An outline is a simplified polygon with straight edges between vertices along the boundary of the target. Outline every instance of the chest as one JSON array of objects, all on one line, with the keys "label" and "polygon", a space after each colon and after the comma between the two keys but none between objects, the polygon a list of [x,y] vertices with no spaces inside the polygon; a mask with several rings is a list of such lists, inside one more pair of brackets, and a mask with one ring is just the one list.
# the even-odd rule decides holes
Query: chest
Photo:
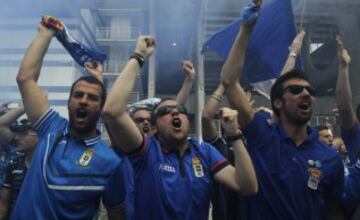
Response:
[{"label": "chest", "polygon": [[289,191],[296,193],[301,193],[305,191],[323,191],[326,186],[330,184],[331,176],[335,171],[333,164],[328,162],[328,159],[323,155],[327,154],[315,145],[310,143],[298,146],[287,140],[266,139],[256,146],[256,151],[252,152],[252,155],[254,159],[254,165],[260,182],[268,186],[275,185],[283,189],[289,189]]}]

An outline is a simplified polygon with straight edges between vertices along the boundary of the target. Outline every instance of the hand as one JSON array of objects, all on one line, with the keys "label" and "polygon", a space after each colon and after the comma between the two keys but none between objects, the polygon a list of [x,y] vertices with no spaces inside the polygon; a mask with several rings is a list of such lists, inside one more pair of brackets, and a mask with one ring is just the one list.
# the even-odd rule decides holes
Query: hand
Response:
[{"label": "hand", "polygon": [[93,62],[85,62],[84,67],[87,73],[88,73],[96,78],[102,82],[103,82],[103,67],[100,62],[96,61],[91,61]]},{"label": "hand", "polygon": [[224,108],[220,109],[220,114],[221,123],[225,131],[225,133],[227,136],[231,136],[235,135],[239,133],[239,127],[237,118],[238,114],[239,113],[235,110],[228,108]]},{"label": "hand", "polygon": [[256,23],[257,19],[258,19],[261,6],[262,2],[262,0],[253,0],[249,5],[242,9],[241,13],[241,17],[243,21],[245,27],[253,27]]},{"label": "hand", "polygon": [[343,44],[339,35],[336,37],[337,45],[337,52],[340,65],[344,66],[348,66],[350,64],[351,60],[351,58],[346,49],[344,49]]},{"label": "hand", "polygon": [[290,53],[296,53],[294,54],[299,55],[302,45],[304,37],[306,33],[303,28],[294,39],[293,41],[290,49]]},{"label": "hand", "polygon": [[38,26],[38,33],[41,34],[45,35],[49,37],[53,37],[55,34],[55,30],[51,29],[52,28],[47,28],[41,21]]},{"label": "hand", "polygon": [[334,117],[339,117],[340,116],[339,109],[337,108],[333,108],[331,111],[332,115],[336,116]]},{"label": "hand", "polygon": [[145,59],[147,58],[154,52],[155,48],[155,40],[153,37],[149,36],[139,36],[137,40],[137,42],[136,47],[134,52],[139,54],[143,56]]},{"label": "hand", "polygon": [[182,63],[182,68],[187,78],[191,79],[192,81],[195,78],[196,72],[191,61],[187,60],[183,60]]}]

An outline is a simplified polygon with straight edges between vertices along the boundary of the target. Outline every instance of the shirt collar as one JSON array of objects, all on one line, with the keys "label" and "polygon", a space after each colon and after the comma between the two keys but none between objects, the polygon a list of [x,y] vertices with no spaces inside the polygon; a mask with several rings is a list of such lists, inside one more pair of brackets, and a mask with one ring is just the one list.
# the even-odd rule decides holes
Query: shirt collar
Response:
[{"label": "shirt collar", "polygon": [[[76,140],[83,141],[85,145],[89,147],[90,146],[94,145],[100,142],[101,140],[101,134],[99,130],[96,130],[97,135],[93,137],[87,137],[77,138],[73,138]],[[70,137],[69,129],[67,125],[63,133],[64,136],[68,136]]]},{"label": "shirt collar", "polygon": [[[304,141],[304,143],[307,142],[316,142],[318,139],[318,134],[317,130],[311,127],[312,126],[307,126],[307,133],[308,135]],[[275,125],[275,126],[281,139],[282,140],[291,139],[288,135],[284,128],[283,127],[279,122],[273,124]]]},{"label": "shirt collar", "polygon": [[[172,153],[179,154],[178,151],[178,149],[163,145],[157,138],[156,139],[158,142],[164,154],[168,154],[167,155]],[[186,150],[184,155],[191,152],[192,145],[193,146],[197,146],[190,140],[192,139],[188,138],[189,147]]]}]

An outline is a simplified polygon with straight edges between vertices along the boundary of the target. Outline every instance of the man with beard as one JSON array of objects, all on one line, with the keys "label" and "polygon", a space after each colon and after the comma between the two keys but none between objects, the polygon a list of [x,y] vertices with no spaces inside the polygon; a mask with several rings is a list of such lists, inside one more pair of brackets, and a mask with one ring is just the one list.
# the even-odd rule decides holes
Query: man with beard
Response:
[{"label": "man with beard", "polygon": [[152,113],[152,120],[156,129],[156,136],[144,137],[126,112],[126,106],[135,83],[137,73],[144,62],[153,52],[155,48],[155,40],[149,36],[139,36],[134,54],[116,80],[104,106],[103,115],[108,128],[115,133],[111,137],[114,144],[129,155],[134,171],[135,204],[136,210],[134,219],[154,219],[158,220],[165,219],[207,219],[209,210],[211,179],[218,181],[238,192],[244,194],[252,194],[257,192],[257,183],[250,159],[242,142],[242,137],[236,121],[237,112],[232,110],[224,110],[222,116],[232,138],[231,141],[235,157],[235,168],[228,163],[215,148],[207,143],[188,137],[190,127],[187,112],[184,106],[173,99],[163,99],[154,109]]},{"label": "man with beard", "polygon": [[96,127],[106,96],[106,91],[101,81],[93,76],[102,77],[102,65],[96,62],[86,64],[85,68],[91,76],[81,77],[72,85],[68,102],[69,121],[62,117],[49,106],[48,101],[37,83],[43,59],[51,40],[54,35],[54,31],[39,24],[38,34],[33,40],[22,61],[17,80],[24,105],[25,111],[39,137],[39,142],[33,157],[32,163],[25,179],[11,218],[19,220],[24,219],[92,219],[98,209],[101,198],[108,211],[109,219],[124,219],[124,198],[122,162],[111,149],[102,142],[100,134]]},{"label": "man with beard", "polygon": [[263,115],[255,112],[239,82],[244,62],[247,45],[255,23],[244,23],[241,28],[232,47],[229,55],[222,69],[221,79],[231,107],[239,111],[238,120],[247,140],[247,148],[252,159],[259,183],[259,194],[252,196],[244,197],[240,204],[239,212],[242,220],[251,219],[294,219],[321,220],[325,218],[330,219],[341,219],[343,213],[339,212],[338,198],[340,198],[343,186],[343,166],[338,153],[333,149],[319,141],[317,131],[308,126],[312,111],[312,107],[315,97],[315,93],[304,74],[300,71],[293,70],[284,74],[277,79],[271,90],[271,102],[274,113],[279,118],[278,122],[269,123]]}]

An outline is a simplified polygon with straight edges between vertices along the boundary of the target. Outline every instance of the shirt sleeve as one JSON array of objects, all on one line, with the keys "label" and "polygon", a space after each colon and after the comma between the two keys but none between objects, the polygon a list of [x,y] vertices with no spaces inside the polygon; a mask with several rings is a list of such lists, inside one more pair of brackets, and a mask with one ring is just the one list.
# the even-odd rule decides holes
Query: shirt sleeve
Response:
[{"label": "shirt sleeve", "polygon": [[349,169],[349,175],[345,176],[345,180],[343,198],[343,202],[345,203],[345,207],[356,207],[360,202],[360,161],[358,158],[355,165]]},{"label": "shirt sleeve", "polygon": [[140,175],[141,175],[144,170],[146,169],[149,159],[150,149],[152,146],[157,144],[157,142],[154,137],[144,137],[142,145],[136,151],[132,152],[129,154],[127,154],[130,161],[131,162],[135,178]]},{"label": "shirt sleeve", "polygon": [[256,113],[254,116],[253,120],[250,123],[245,129],[244,127],[243,133],[246,138],[247,142],[246,146],[255,146],[256,142],[261,139],[261,136],[269,131],[269,127],[270,127],[269,123],[264,115],[260,113]]},{"label": "shirt sleeve", "polygon": [[348,152],[349,157],[350,161],[350,164],[354,164],[356,160],[358,154],[360,150],[360,127],[359,123],[355,123],[355,124],[351,129],[347,129],[341,128],[341,135],[345,145]]},{"label": "shirt sleeve", "polygon": [[120,211],[124,209],[125,207],[125,194],[126,196],[125,183],[126,179],[124,177],[124,164],[122,160],[116,167],[109,180],[105,188],[105,190],[103,196],[103,202],[106,208],[113,211]]},{"label": "shirt sleeve", "polygon": [[63,130],[66,126],[67,124],[67,120],[61,117],[57,112],[52,109],[49,109],[48,111],[43,114],[33,126],[34,129],[38,132],[38,136],[45,136],[51,131]]},{"label": "shirt sleeve", "polygon": [[335,199],[337,200],[341,198],[344,188],[344,168],[343,164],[339,155],[336,155],[336,158],[333,158],[334,164],[334,165],[332,168],[334,172],[330,180],[331,180],[330,184],[329,185],[326,189],[325,197],[329,199]]},{"label": "shirt sleeve", "polygon": [[[229,163],[227,159],[222,155],[221,154],[216,148],[209,144],[205,142],[202,142],[200,146],[200,148],[204,149],[206,147],[208,150],[208,159],[210,167],[210,174],[213,176],[218,172],[220,171],[229,165]],[[207,146],[204,146],[205,145]]]}]

